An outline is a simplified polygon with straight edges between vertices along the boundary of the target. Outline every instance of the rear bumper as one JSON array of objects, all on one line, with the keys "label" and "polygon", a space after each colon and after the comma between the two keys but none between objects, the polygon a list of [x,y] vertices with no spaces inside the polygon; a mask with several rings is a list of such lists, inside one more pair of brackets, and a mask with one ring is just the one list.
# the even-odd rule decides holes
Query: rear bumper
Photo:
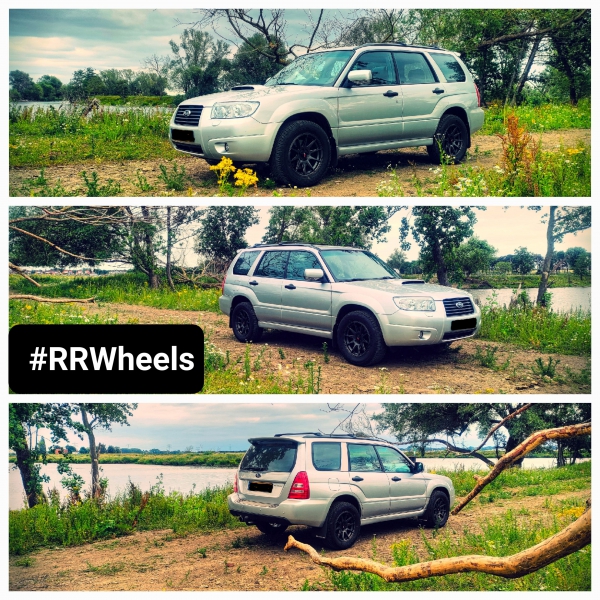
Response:
[{"label": "rear bumper", "polygon": [[472,134],[482,128],[484,123],[484,113],[483,109],[479,108],[472,109],[469,114],[469,118],[470,132]]},{"label": "rear bumper", "polygon": [[246,501],[237,492],[228,496],[228,506],[231,514],[248,523],[253,523],[259,521],[276,522],[288,524],[297,524],[315,527],[321,527],[325,521],[329,506],[329,502],[325,500],[312,499],[308,500],[286,500],[276,505]]}]

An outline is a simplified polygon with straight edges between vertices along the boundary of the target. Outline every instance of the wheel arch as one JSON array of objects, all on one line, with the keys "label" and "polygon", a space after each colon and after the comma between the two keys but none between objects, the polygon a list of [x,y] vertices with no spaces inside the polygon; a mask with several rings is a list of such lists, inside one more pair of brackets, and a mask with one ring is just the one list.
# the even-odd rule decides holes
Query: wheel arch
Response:
[{"label": "wheel arch", "polygon": [[375,311],[371,308],[367,306],[355,303],[349,303],[342,306],[339,310],[337,314],[336,321],[334,325],[333,334],[333,340],[336,340],[337,331],[339,324],[344,317],[351,312],[358,310],[371,314],[377,321],[381,328],[381,324],[377,315]]},{"label": "wheel arch", "polygon": [[466,110],[462,107],[458,106],[453,106],[446,109],[442,115],[440,120],[447,115],[452,115],[456,116],[462,120],[465,125],[467,129],[468,137],[468,147],[472,146],[471,145],[471,136],[470,125],[468,117]]},{"label": "wheel arch", "polygon": [[355,496],[346,493],[342,493],[341,495],[335,497],[331,503],[327,514],[329,515],[329,513],[335,504],[341,502],[347,502],[353,505],[357,510],[360,517],[362,514],[362,507],[360,502]]},{"label": "wheel arch", "polygon": [[237,305],[243,302],[247,302],[252,305],[251,299],[243,295],[239,294],[232,299],[229,314],[229,327],[232,328],[233,326],[232,321],[232,317],[234,309]]}]

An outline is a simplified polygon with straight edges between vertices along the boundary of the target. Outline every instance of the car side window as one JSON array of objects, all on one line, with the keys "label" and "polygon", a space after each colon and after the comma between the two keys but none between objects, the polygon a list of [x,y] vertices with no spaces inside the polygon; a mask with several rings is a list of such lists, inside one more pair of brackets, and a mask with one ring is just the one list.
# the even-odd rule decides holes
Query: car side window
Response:
[{"label": "car side window", "polygon": [[291,251],[287,267],[286,279],[299,280],[304,280],[304,273],[305,269],[323,269],[317,258],[313,253],[306,251]]},{"label": "car side window", "polygon": [[341,443],[337,442],[313,442],[312,447],[312,458],[314,467],[320,471],[339,471],[341,467]]},{"label": "car side window", "polygon": [[430,65],[422,54],[414,52],[395,52],[394,57],[401,84],[407,85],[422,84],[432,84],[438,82]]},{"label": "car side window", "polygon": [[397,85],[395,69],[389,52],[367,52],[359,56],[349,71],[364,70],[370,70],[372,74],[372,80],[370,85],[376,86],[393,85]]},{"label": "car side window", "polygon": [[247,275],[253,264],[260,253],[260,251],[253,251],[249,252],[243,252],[238,258],[233,268],[233,274],[238,275]]},{"label": "car side window", "polygon": [[381,472],[382,470],[378,456],[373,446],[364,444],[348,444],[349,465],[351,471],[364,472]]},{"label": "car side window", "polygon": [[409,464],[401,454],[395,450],[391,448],[383,446],[375,446],[384,470],[387,473],[410,473],[412,472]]},{"label": "car side window", "polygon": [[460,64],[452,55],[436,53],[431,53],[430,55],[442,72],[448,83],[449,82],[466,82],[466,76],[464,71]]},{"label": "car side window", "polygon": [[289,253],[288,251],[273,251],[271,252],[265,252],[259,264],[254,273],[254,276],[284,279]]}]

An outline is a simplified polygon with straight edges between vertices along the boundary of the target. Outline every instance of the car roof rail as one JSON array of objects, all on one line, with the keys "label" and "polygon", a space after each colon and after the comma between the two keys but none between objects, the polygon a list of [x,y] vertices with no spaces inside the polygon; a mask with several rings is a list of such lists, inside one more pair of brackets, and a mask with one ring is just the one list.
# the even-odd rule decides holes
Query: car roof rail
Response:
[{"label": "car roof rail", "polygon": [[265,244],[261,244],[257,243],[252,246],[254,248],[272,247],[289,246],[296,246],[309,247],[317,249],[319,247],[312,243],[296,242],[291,242],[286,242],[273,243]]},{"label": "car roof rail", "polygon": [[326,438],[356,439],[359,440],[370,439],[374,440],[379,438],[368,436],[358,436],[354,434],[345,433],[341,434],[327,434],[320,432],[297,432],[293,433],[282,433],[276,434],[272,437],[295,436]]},{"label": "car roof rail", "polygon": [[374,46],[395,47],[418,48],[428,49],[446,50],[436,45],[429,45],[409,44],[401,42],[383,42],[381,43],[369,43],[360,45],[355,48],[357,49]]}]

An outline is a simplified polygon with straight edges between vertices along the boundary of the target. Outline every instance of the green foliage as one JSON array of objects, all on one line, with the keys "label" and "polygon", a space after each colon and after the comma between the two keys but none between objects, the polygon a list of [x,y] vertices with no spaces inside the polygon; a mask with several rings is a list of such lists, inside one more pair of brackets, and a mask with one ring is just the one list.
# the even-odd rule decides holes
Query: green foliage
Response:
[{"label": "green foliage", "polygon": [[174,108],[182,99],[178,96],[171,96],[167,95],[159,96],[145,96],[141,95],[129,96],[124,97],[111,95],[96,95],[95,98],[104,106],[120,106],[143,107],[165,107]]},{"label": "green foliage", "polygon": [[536,358],[536,365],[531,367],[534,374],[539,376],[544,377],[554,378],[556,374],[556,368],[560,361],[561,360],[556,360],[549,356],[546,364],[541,357]]},{"label": "green foliage", "polygon": [[86,171],[82,171],[81,174],[84,180],[86,187],[86,197],[110,197],[118,195],[121,191],[120,184],[116,183],[110,178],[105,185],[99,185],[98,175],[94,170],[91,174],[91,177],[88,178]]},{"label": "green foliage", "polygon": [[520,247],[514,251],[512,262],[512,269],[517,273],[524,275],[529,274],[533,269],[535,265],[534,254],[528,251],[527,248]]},{"label": "green foliage", "polygon": [[161,173],[158,177],[160,179],[164,182],[168,190],[179,191],[183,191],[185,188],[185,183],[187,179],[185,168],[185,166],[178,167],[177,163],[173,162],[171,166],[171,171],[163,164],[159,165]]},{"label": "green foliage", "polygon": [[497,365],[497,361],[496,354],[499,348],[495,346],[486,345],[483,351],[481,346],[477,346],[474,358],[481,366],[492,369],[495,369]]}]

